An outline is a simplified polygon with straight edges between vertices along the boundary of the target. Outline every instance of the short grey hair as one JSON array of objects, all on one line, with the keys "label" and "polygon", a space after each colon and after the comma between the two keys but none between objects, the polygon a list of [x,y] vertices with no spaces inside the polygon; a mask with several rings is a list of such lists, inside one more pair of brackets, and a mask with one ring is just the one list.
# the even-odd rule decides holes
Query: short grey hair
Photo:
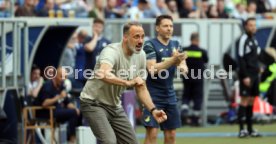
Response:
[{"label": "short grey hair", "polygon": [[123,34],[124,34],[128,33],[131,27],[134,26],[138,26],[142,27],[142,26],[139,22],[133,21],[134,22],[129,22],[124,25],[123,30]]}]

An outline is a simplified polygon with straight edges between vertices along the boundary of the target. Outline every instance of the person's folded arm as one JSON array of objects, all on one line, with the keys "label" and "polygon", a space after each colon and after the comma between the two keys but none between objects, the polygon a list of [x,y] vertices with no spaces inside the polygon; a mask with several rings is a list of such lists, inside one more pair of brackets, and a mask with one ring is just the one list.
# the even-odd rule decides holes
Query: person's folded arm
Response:
[{"label": "person's folded arm", "polygon": [[131,86],[135,84],[134,81],[131,81],[125,80],[116,76],[116,75],[112,73],[112,66],[110,64],[106,63],[102,63],[101,65],[100,63],[100,67],[99,69],[95,71],[96,77],[96,79],[104,80],[103,81],[108,83],[111,84],[123,86],[127,86],[127,87]]}]

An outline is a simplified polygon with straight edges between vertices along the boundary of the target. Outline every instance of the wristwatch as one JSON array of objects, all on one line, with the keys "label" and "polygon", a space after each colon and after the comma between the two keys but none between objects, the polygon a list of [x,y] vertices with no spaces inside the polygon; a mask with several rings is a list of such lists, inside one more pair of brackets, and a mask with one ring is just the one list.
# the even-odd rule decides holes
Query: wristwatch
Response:
[{"label": "wristwatch", "polygon": [[155,109],[156,111],[157,109],[158,108],[154,107],[150,110],[151,115]]}]

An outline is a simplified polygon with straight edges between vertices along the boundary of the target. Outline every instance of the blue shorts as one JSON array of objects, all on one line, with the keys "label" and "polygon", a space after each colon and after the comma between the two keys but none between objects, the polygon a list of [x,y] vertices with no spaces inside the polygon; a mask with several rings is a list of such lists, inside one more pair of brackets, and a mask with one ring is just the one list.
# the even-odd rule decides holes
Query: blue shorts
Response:
[{"label": "blue shorts", "polygon": [[[157,109],[162,109],[167,115],[167,120],[164,122],[160,124],[160,126],[161,130],[170,130],[175,129],[181,127],[181,122],[179,109],[178,109],[176,104],[172,105],[166,104],[156,104],[155,102],[155,107],[156,105]],[[159,128],[159,125],[149,111],[145,108],[144,107],[143,112],[142,122],[145,127],[150,127]]]}]

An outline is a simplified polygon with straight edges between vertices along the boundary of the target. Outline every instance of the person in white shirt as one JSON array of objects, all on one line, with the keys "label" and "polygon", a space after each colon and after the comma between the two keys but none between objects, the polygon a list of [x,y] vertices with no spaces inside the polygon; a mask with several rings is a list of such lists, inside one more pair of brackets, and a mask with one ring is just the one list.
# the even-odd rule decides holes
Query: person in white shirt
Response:
[{"label": "person in white shirt", "polygon": [[41,88],[44,81],[42,77],[41,76],[41,72],[40,68],[35,65],[33,65],[31,71],[30,82],[28,86],[28,96],[31,96],[32,98],[36,98]]},{"label": "person in white shirt", "polygon": [[137,7],[133,7],[128,10],[127,17],[132,20],[137,20],[145,18],[144,12],[147,8],[148,7],[148,3],[147,0],[139,0]]}]

